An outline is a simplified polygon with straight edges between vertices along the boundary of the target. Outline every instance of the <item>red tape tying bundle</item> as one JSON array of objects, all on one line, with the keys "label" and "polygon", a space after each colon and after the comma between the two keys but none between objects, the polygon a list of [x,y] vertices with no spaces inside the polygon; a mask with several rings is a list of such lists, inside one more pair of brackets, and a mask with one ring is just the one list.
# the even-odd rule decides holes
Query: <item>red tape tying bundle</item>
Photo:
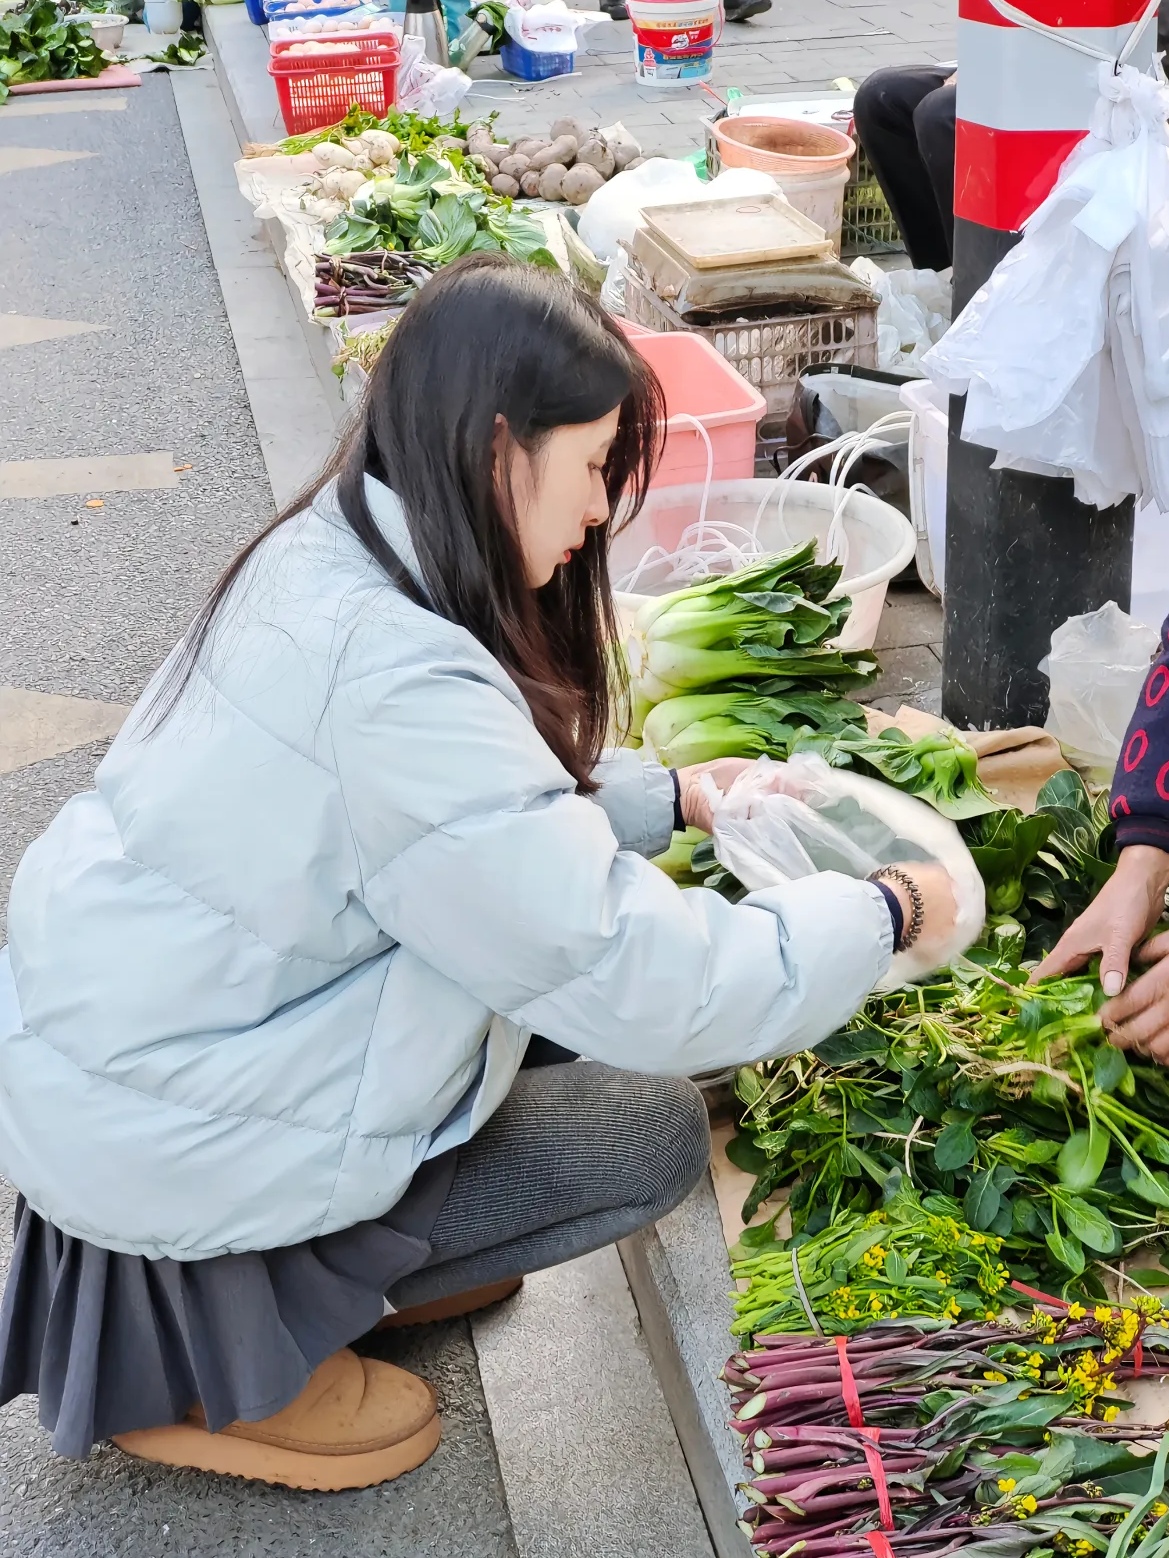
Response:
[{"label": "red tape tying bundle", "polygon": [[[879,1517],[885,1532],[894,1530],[891,1502],[882,1459],[878,1447],[880,1428],[865,1427],[863,1412],[851,1365],[847,1355],[847,1338],[839,1335],[834,1338],[840,1371],[842,1394],[850,1424],[870,1442],[864,1446],[864,1453],[877,1496]],[[874,1549],[875,1558],[895,1558],[884,1536],[879,1533],[869,1533],[867,1538]]]},{"label": "red tape tying bundle", "polygon": [[875,1558],[896,1558],[893,1549],[885,1534],[881,1532],[865,1532],[865,1537],[871,1548]]},{"label": "red tape tying bundle", "polygon": [[857,1429],[863,1428],[864,1424],[863,1412],[850,1362],[847,1356],[847,1337],[838,1334],[834,1339],[838,1356],[841,1378],[842,1394],[850,1425]]}]

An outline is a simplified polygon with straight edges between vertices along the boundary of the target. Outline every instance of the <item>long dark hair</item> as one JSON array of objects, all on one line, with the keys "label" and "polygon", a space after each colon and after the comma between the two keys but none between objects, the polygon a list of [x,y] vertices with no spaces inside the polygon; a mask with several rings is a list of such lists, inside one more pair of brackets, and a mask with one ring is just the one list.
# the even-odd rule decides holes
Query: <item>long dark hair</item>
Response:
[{"label": "long dark hair", "polygon": [[[596,788],[590,778],[609,729],[614,690],[616,632],[607,568],[608,534],[619,504],[626,519],[640,508],[657,461],[665,418],[664,395],[652,371],[601,308],[558,273],[484,252],[447,266],[414,297],[375,364],[359,417],[320,476],[235,557],[200,610],[154,702],[151,729],[156,729],[174,709],[199,660],[220,608],[253,553],[276,528],[308,506],[326,484],[336,477],[338,502],[350,529],[391,581],[410,600],[465,628],[508,670],[528,702],[538,731],[586,794]],[[533,454],[555,428],[597,421],[619,406],[619,425],[603,475],[610,503],[610,522],[590,529],[584,546],[538,591],[527,585],[513,504],[495,480],[496,417],[502,414],[511,437]],[[400,498],[422,578],[421,588],[383,536],[367,504],[363,482],[368,474],[388,485]]]}]

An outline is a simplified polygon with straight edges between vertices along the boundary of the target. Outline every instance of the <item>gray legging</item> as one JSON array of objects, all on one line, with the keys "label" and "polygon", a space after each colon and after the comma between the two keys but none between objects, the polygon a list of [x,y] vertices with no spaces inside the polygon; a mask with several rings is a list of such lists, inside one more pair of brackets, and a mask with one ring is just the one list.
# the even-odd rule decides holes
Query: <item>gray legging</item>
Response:
[{"label": "gray legging", "polygon": [[610,1243],[663,1216],[687,1195],[708,1165],[710,1144],[706,1107],[698,1090],[687,1080],[645,1076],[590,1062],[543,1064],[537,1038],[534,1051],[500,1108],[460,1152],[452,1186],[431,1234],[432,1255],[426,1266],[397,1282],[387,1296],[395,1309],[428,1302],[560,1263]]}]

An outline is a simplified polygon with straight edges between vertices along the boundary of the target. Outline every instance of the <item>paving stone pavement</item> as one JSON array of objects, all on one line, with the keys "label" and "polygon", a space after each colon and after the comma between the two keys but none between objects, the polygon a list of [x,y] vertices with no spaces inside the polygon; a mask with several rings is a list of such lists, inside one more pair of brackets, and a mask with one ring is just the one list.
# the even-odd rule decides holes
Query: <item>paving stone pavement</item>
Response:
[{"label": "paving stone pavement", "polygon": [[[838,77],[859,81],[880,66],[946,61],[955,58],[956,0],[906,0],[902,3],[849,4],[847,0],[775,0],[771,11],[746,23],[727,25],[715,51],[711,86],[719,95],[734,86],[753,96],[827,90]],[[646,150],[676,157],[703,144],[702,120],[718,107],[699,86],[637,86],[635,79],[631,25],[627,23],[594,26],[576,57],[577,74],[527,86],[504,76],[496,58],[473,62],[471,73],[478,79],[467,106],[476,113],[499,109],[501,129],[513,134],[569,114],[606,125],[618,119],[638,136]]]}]

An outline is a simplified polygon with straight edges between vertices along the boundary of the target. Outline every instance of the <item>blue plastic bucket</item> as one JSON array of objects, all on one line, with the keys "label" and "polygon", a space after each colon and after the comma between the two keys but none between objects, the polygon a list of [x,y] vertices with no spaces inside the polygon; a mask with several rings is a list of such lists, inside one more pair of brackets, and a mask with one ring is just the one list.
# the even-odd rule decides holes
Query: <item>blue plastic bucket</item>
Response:
[{"label": "blue plastic bucket", "polygon": [[510,38],[501,43],[500,57],[504,70],[519,79],[535,81],[570,73],[574,70],[575,53],[549,53],[529,50]]}]

